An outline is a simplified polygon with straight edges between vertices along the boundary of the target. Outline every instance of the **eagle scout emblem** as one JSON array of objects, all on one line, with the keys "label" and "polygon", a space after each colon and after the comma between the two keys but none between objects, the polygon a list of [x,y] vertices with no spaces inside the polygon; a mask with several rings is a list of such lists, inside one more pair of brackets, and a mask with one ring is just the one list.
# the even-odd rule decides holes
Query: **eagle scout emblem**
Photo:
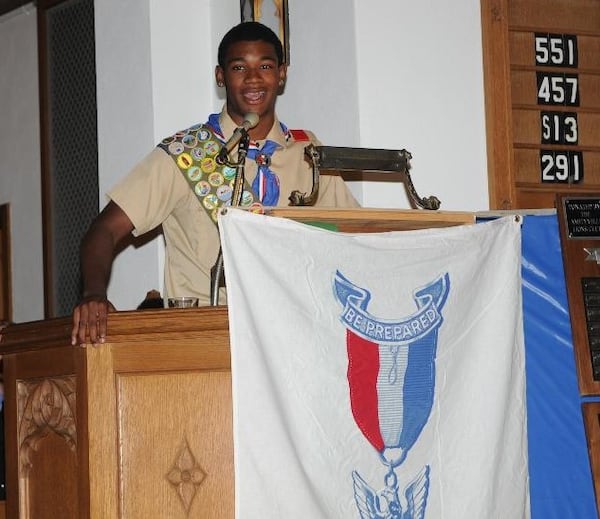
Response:
[{"label": "eagle scout emblem", "polygon": [[343,309],[339,319],[346,329],[348,362],[348,377],[351,409],[357,427],[376,451],[386,470],[383,490],[377,492],[354,470],[352,474],[355,502],[362,519],[424,519],[429,489],[429,464],[420,470],[400,495],[397,473],[430,417],[434,397],[435,379],[435,365],[438,331],[443,322],[441,313],[449,293],[450,281],[447,273],[427,285],[414,291],[413,298],[417,309],[413,314],[393,320],[377,318],[366,311],[372,295],[369,291],[354,284],[337,271],[334,278],[334,294]]}]

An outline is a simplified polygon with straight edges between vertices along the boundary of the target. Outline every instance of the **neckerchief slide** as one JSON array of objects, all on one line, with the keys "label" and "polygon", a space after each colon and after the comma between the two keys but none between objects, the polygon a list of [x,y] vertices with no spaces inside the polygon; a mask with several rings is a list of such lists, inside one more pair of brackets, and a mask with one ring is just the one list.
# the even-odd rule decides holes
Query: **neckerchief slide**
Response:
[{"label": "neckerchief slide", "polygon": [[[258,200],[265,206],[275,206],[279,203],[280,190],[279,177],[270,169],[271,157],[275,151],[281,147],[279,144],[271,140],[266,140],[263,146],[260,149],[255,141],[250,141],[247,154],[247,158],[255,161],[257,165],[257,174],[252,184],[253,192],[258,196]],[[208,119],[207,125],[211,127],[216,135],[224,142],[224,138],[220,127],[219,118],[219,114],[211,114]],[[280,126],[287,140],[289,139],[289,132],[286,126],[280,122]]]}]

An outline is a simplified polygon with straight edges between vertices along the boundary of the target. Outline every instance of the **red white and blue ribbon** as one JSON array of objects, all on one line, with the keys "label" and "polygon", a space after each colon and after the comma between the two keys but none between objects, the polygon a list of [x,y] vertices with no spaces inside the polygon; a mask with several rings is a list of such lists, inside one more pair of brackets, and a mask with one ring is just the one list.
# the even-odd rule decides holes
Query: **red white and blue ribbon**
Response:
[{"label": "red white and blue ribbon", "polygon": [[334,292],[343,308],[340,318],[347,330],[348,378],[352,411],[356,423],[365,437],[378,452],[388,465],[397,466],[403,462],[409,449],[414,445],[429,417],[433,403],[435,383],[435,360],[437,344],[437,332],[443,320],[440,312],[447,298],[450,282],[447,273],[425,287],[414,292],[414,299],[418,309],[414,314],[399,320],[378,319],[366,311],[371,296],[368,291],[352,283],[338,271],[334,280]]}]

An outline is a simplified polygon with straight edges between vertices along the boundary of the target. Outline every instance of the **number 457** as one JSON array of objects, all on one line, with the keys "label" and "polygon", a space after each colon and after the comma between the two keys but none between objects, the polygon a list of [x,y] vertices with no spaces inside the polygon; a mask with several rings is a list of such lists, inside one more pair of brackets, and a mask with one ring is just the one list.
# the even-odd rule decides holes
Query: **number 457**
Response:
[{"label": "number 457", "polygon": [[538,72],[537,76],[538,90],[538,104],[567,105],[576,106],[579,104],[578,87],[578,75],[556,74]]}]

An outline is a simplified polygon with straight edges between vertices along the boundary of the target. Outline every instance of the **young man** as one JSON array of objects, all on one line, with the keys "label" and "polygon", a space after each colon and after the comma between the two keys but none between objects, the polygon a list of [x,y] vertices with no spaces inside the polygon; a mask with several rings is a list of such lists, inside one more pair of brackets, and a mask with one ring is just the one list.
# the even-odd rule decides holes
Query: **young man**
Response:
[{"label": "young man", "polygon": [[[217,209],[230,201],[234,169],[217,161],[218,152],[250,113],[258,114],[258,123],[248,131],[250,142],[244,177],[249,181],[242,195],[242,205],[288,205],[287,198],[293,190],[310,193],[312,185],[312,169],[304,157],[304,148],[316,139],[309,132],[288,130],[276,117],[275,106],[277,97],[285,83],[287,70],[280,40],[268,27],[255,22],[246,22],[232,28],[220,43],[215,74],[217,85],[226,89],[226,104],[220,114],[212,114],[205,124],[199,124],[165,139],[108,194],[110,201],[91,226],[83,240],[81,249],[82,299],[73,312],[72,344],[102,343],[106,335],[106,315],[113,308],[106,295],[114,253],[119,242],[130,233],[141,235],[161,225],[166,242],[165,299],[177,296],[198,296],[201,305],[210,303],[210,270],[217,258],[219,243],[216,221]],[[317,205],[351,207],[358,205],[340,178],[331,176],[321,178]],[[236,160],[237,152],[232,149],[231,158]]]}]

